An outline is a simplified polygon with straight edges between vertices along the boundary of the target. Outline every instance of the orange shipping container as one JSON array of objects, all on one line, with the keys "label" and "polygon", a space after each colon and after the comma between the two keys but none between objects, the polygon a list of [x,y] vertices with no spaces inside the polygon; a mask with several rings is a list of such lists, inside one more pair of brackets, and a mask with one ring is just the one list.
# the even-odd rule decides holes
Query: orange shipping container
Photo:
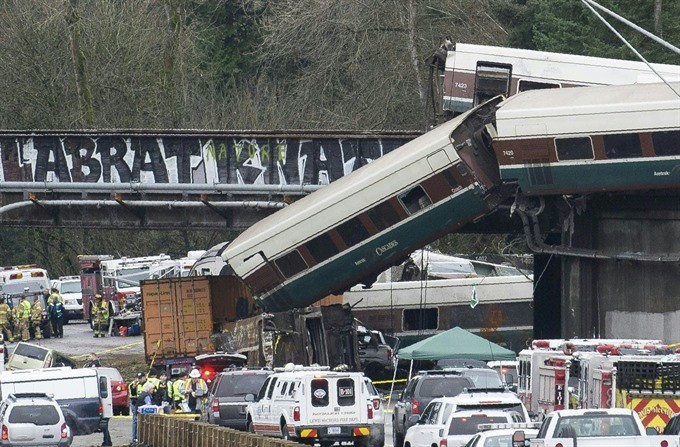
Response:
[{"label": "orange shipping container", "polygon": [[249,292],[238,278],[227,276],[201,276],[150,280],[142,281],[141,289],[142,295],[144,341],[147,361],[186,357],[193,357],[199,354],[215,352],[210,336],[214,333],[221,331],[221,324],[250,316],[254,310],[253,301]]}]

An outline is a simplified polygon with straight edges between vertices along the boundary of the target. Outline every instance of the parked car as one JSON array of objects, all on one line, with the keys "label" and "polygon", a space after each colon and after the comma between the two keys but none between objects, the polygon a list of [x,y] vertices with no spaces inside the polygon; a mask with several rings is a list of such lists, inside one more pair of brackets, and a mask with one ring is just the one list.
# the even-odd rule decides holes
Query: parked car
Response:
[{"label": "parked car", "polygon": [[26,342],[19,342],[14,349],[5,366],[6,370],[38,369],[56,367],[65,367],[78,368],[76,362],[69,356],[53,349],[47,348],[39,345]]},{"label": "parked car", "polygon": [[370,435],[370,439],[368,443],[368,447],[384,447],[385,441],[385,409],[383,404],[381,395],[368,377],[364,377],[365,384],[369,392],[368,403],[373,409],[373,417],[371,421]]},{"label": "parked car", "polygon": [[116,368],[110,367],[97,367],[98,374],[108,377],[111,383],[111,387],[113,410],[114,415],[129,415],[129,393],[128,386],[121,374]]},{"label": "parked car", "polygon": [[480,429],[480,424],[492,424],[524,422],[523,416],[516,412],[508,412],[500,410],[475,410],[455,411],[454,405],[445,398],[439,398],[433,400],[423,412],[419,418],[413,415],[415,425],[409,428],[405,437],[404,444],[409,447],[425,447],[445,445],[449,447],[463,447]]},{"label": "parked car", "polygon": [[17,447],[25,446],[38,447],[44,446],[55,447],[67,447],[71,445],[73,437],[59,404],[49,395],[42,393],[11,393],[0,405],[0,414],[2,430],[2,435],[0,439],[0,446]]},{"label": "parked car", "polygon": [[443,370],[454,372],[458,372],[462,375],[470,378],[473,382],[475,388],[501,388],[506,386],[505,382],[503,382],[496,371],[487,367],[470,367],[448,368],[448,367]]},{"label": "parked car", "polygon": [[498,374],[502,381],[513,391],[517,391],[518,381],[518,361],[489,361],[488,364],[489,368],[494,369]]},{"label": "parked car", "polygon": [[256,395],[267,378],[274,371],[266,369],[235,369],[219,373],[214,379],[209,390],[208,399],[209,405],[205,406],[202,419],[209,423],[245,431],[247,422],[246,413],[247,405],[246,396],[249,394]]},{"label": "parked car", "polygon": [[393,447],[403,447],[404,438],[409,427],[415,423],[409,419],[412,415],[420,415],[427,405],[435,398],[446,396],[455,396],[461,393],[466,389],[474,387],[474,382],[468,377],[463,376],[460,372],[440,370],[436,371],[421,371],[410,380],[400,398],[395,404],[392,417],[393,437]]},{"label": "parked car", "polygon": [[81,281],[79,276],[63,276],[51,281],[51,287],[57,288],[63,299],[64,317],[64,324],[67,324],[70,320],[83,319],[83,305]]}]

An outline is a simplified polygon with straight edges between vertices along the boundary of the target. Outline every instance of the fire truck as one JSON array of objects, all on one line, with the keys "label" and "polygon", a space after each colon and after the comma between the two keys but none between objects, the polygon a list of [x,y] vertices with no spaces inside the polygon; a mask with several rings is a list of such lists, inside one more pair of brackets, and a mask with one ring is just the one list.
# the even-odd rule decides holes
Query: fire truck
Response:
[{"label": "fire truck", "polygon": [[680,354],[662,356],[642,356],[622,357],[615,362],[612,374],[612,388],[616,407],[632,409],[638,414],[645,427],[653,427],[660,431],[665,427],[671,417],[680,411]]},{"label": "fire truck", "polygon": [[659,340],[597,339],[573,339],[567,340],[557,339],[555,340],[535,340],[531,348],[520,352],[518,358],[518,395],[528,410],[540,419],[546,414],[552,411],[570,408],[611,408],[613,360],[623,355],[657,354],[669,352],[668,347]]},{"label": "fire truck", "polygon": [[109,303],[109,314],[112,318],[128,305],[132,306],[138,303],[141,295],[139,281],[146,279],[173,277],[179,274],[178,263],[168,255],[161,254],[156,256],[136,257],[130,258],[124,257],[116,259],[109,255],[82,255],[78,257],[81,271],[80,275],[83,294],[83,308],[84,318],[88,320],[92,327],[92,310],[95,294],[101,294],[105,301]]}]

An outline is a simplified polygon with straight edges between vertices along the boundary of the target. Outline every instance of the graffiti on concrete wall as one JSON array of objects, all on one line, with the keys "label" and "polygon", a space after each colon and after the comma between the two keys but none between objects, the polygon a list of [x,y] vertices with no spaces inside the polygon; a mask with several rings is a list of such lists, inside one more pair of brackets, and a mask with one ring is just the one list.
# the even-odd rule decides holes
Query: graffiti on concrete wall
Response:
[{"label": "graffiti on concrete wall", "polygon": [[327,184],[353,171],[405,143],[409,139],[387,138],[302,138],[258,137],[253,138],[182,136],[17,136],[5,135],[0,138],[0,182],[25,181],[50,182],[125,183],[133,182],[156,183],[289,184]]}]

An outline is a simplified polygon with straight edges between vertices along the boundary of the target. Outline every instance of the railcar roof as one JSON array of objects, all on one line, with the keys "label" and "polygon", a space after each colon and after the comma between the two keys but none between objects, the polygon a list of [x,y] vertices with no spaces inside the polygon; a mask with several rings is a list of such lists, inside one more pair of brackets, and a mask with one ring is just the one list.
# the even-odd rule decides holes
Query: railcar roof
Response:
[{"label": "railcar roof", "polygon": [[360,198],[366,187],[394,172],[402,166],[407,166],[427,154],[435,152],[450,143],[450,134],[468,114],[464,114],[445,123],[361,168],[335,181],[329,185],[299,200],[252,225],[231,243],[223,253],[223,258],[227,260],[270,238],[280,236],[283,231],[324,210],[331,204],[338,202],[349,197],[357,197],[351,203],[352,209],[347,209],[347,216],[359,211],[364,207],[364,202]]},{"label": "railcar roof", "polygon": [[[644,129],[652,129],[680,128],[680,98],[664,83],[614,86],[580,87],[528,91],[513,96],[499,104],[496,114],[498,138],[555,135],[559,134],[600,133],[619,131],[629,132]],[[670,83],[676,91],[680,91],[680,82]]]},{"label": "railcar roof", "polygon": [[[644,62],[611,58],[598,57],[552,52],[525,49],[491,46],[462,43],[456,43],[454,53],[470,53],[478,59],[483,55],[494,56],[501,56],[510,58],[525,59],[533,59],[537,61],[548,62],[558,62],[588,66],[600,66],[604,64],[611,67],[619,67],[628,70],[639,71],[651,75],[655,75]],[[654,69],[663,73],[680,75],[680,66],[669,64],[651,64]]]}]

